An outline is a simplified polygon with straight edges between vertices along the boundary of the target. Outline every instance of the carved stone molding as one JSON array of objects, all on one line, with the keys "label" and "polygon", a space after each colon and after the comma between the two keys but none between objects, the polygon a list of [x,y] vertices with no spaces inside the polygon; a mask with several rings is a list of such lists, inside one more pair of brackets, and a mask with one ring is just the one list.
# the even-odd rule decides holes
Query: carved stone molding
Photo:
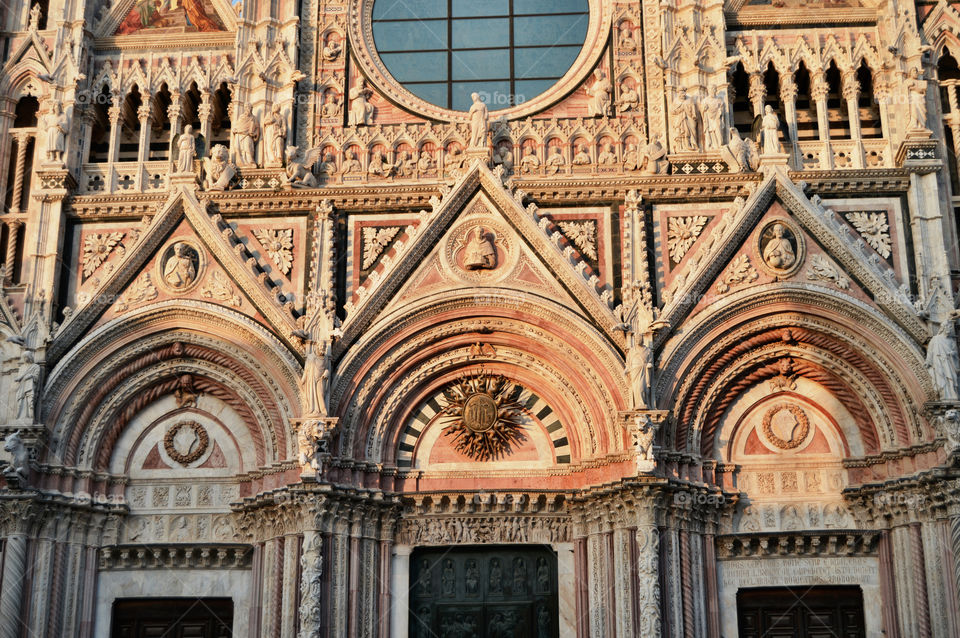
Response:
[{"label": "carved stone molding", "polygon": [[123,545],[104,547],[99,550],[98,569],[103,571],[156,569],[160,570],[179,569],[250,569],[254,550],[250,546],[226,545],[160,545],[152,544],[148,546],[140,545]]},{"label": "carved stone molding", "polygon": [[832,530],[828,532],[809,531],[773,534],[746,534],[719,536],[715,539],[718,560],[750,558],[760,559],[771,558],[876,556],[880,537],[880,532],[848,530]]}]

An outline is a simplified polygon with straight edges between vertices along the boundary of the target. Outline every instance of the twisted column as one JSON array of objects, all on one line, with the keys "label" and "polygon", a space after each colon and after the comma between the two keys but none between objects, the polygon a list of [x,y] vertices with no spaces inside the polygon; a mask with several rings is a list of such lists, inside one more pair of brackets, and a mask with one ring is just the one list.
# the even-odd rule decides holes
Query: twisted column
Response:
[{"label": "twisted column", "polygon": [[18,638],[21,630],[21,602],[26,574],[27,537],[23,534],[14,534],[5,539],[3,557],[2,592],[0,592],[0,638]]},{"label": "twisted column", "polygon": [[693,592],[691,583],[692,573],[692,568],[690,550],[690,536],[688,531],[682,530],[680,534],[681,563],[682,585],[683,617],[684,622],[683,635],[687,638],[694,638],[694,619]]},{"label": "twisted column", "polygon": [[19,233],[20,227],[24,224],[19,220],[7,220],[8,232],[8,237],[5,257],[3,279],[5,284],[12,284],[16,262],[16,251],[19,238]]},{"label": "twisted column", "polygon": [[17,144],[17,153],[13,189],[10,212],[12,214],[17,214],[21,212],[20,206],[22,198],[27,151],[30,135],[26,133],[16,133],[15,137]]}]

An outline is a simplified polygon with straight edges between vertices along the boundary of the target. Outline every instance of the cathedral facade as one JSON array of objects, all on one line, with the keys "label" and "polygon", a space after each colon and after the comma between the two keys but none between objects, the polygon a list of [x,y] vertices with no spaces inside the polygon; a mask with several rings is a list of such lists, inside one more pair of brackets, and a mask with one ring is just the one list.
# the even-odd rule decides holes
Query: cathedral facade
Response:
[{"label": "cathedral facade", "polygon": [[955,296],[960,277],[957,219],[960,208],[960,6],[946,0],[110,0],[43,0],[0,7],[0,286],[0,638],[195,636],[253,638],[566,638],[819,636],[929,638],[960,637],[960,411]]}]

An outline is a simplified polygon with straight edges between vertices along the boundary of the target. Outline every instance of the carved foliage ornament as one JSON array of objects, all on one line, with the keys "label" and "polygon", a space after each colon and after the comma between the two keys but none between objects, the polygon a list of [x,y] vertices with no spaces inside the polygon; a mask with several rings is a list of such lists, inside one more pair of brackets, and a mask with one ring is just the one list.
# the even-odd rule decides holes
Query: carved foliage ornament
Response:
[{"label": "carved foliage ornament", "polygon": [[253,229],[253,234],[264,248],[270,258],[282,274],[286,275],[290,272],[293,261],[293,228],[285,229]]},{"label": "carved foliage ornament", "polygon": [[686,217],[668,217],[668,247],[671,258],[675,263],[679,263],[683,257],[694,243],[709,220],[707,216],[690,216]]},{"label": "carved foliage ornament", "polygon": [[597,226],[595,221],[589,220],[583,221],[558,221],[557,224],[565,236],[573,242],[581,253],[589,259],[595,260],[598,258],[597,245]]},{"label": "carved foliage ornament", "polygon": [[85,237],[82,260],[83,274],[84,278],[88,277],[94,273],[106,260],[117,245],[123,238],[125,233],[121,231],[101,234],[97,233],[91,233]]},{"label": "carved foliage ornament", "polygon": [[166,433],[163,440],[164,449],[171,459],[185,466],[198,460],[206,451],[209,445],[209,435],[203,426],[195,422],[181,422],[172,426]]},{"label": "carved foliage ornament", "polygon": [[473,459],[481,461],[497,459],[509,453],[512,445],[525,439],[522,430],[522,407],[517,401],[520,387],[501,376],[482,374],[463,377],[443,392],[444,404],[440,418],[448,423],[443,430],[444,435],[452,438],[458,451]]},{"label": "carved foliage ornament", "polygon": [[399,226],[377,227],[371,226],[367,226],[362,228],[363,249],[362,268],[366,270],[375,264],[377,260],[384,250],[397,235],[402,228]]},{"label": "carved foliage ornament", "polygon": [[891,241],[886,211],[869,212],[865,211],[857,211],[844,214],[846,218],[858,232],[879,255],[887,260],[891,254]]},{"label": "carved foliage ornament", "polygon": [[769,409],[764,416],[762,422],[762,431],[767,440],[773,445],[782,450],[790,450],[799,447],[807,438],[810,428],[809,420],[803,410],[797,406],[789,404],[780,404]]}]

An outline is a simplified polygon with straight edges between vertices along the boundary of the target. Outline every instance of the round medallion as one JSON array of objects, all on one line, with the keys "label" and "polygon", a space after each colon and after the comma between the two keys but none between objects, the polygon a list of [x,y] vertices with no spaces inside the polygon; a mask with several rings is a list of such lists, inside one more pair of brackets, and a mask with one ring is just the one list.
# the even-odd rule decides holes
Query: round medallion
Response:
[{"label": "round medallion", "polygon": [[764,226],[758,234],[757,247],[761,267],[770,274],[777,277],[786,277],[795,273],[802,264],[804,247],[799,233],[791,223],[781,219],[771,221]]},{"label": "round medallion", "polygon": [[162,287],[173,294],[182,294],[194,288],[200,280],[204,264],[201,251],[192,241],[178,240],[167,245],[161,252],[157,264],[156,281],[160,282]]},{"label": "round medallion", "polygon": [[802,409],[797,406],[789,404],[780,404],[769,409],[763,417],[762,430],[765,437],[773,446],[782,450],[791,450],[800,446],[807,438],[810,431],[809,421]]},{"label": "round medallion", "polygon": [[484,432],[493,427],[497,420],[498,412],[497,405],[494,399],[485,393],[478,393],[470,396],[466,399],[463,409],[463,421],[465,426],[470,430],[474,432]]},{"label": "round medallion", "polygon": [[467,281],[483,283],[499,280],[510,274],[519,256],[516,243],[507,229],[498,222],[488,217],[489,213],[484,207],[477,207],[472,211],[477,214],[453,229],[442,254],[443,259],[451,270]]},{"label": "round medallion", "polygon": [[188,465],[200,459],[207,450],[209,443],[209,435],[203,426],[195,422],[181,422],[172,426],[166,433],[163,440],[164,450],[171,459],[182,465]]}]

